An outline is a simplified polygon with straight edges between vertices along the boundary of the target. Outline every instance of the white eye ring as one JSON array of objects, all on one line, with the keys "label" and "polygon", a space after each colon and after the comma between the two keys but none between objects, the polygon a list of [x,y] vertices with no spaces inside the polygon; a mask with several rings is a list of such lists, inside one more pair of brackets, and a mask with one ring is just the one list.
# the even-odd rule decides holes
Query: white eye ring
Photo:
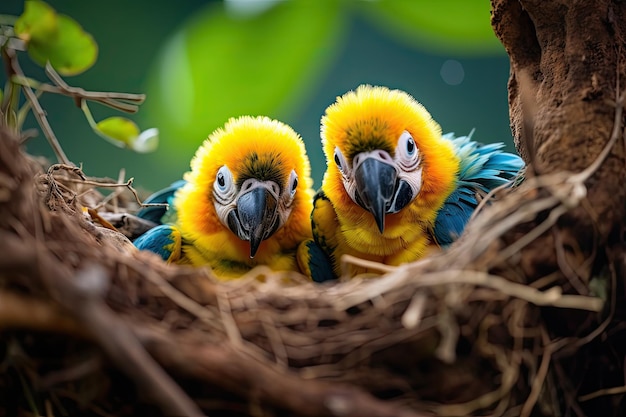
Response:
[{"label": "white eye ring", "polygon": [[344,176],[348,176],[349,170],[349,168],[347,162],[338,147],[335,147],[334,156],[334,161],[340,171]]},{"label": "white eye ring", "polygon": [[232,174],[226,165],[223,165],[218,171],[214,183],[214,194],[217,200],[223,203],[227,203],[234,195],[234,184]]},{"label": "white eye ring", "polygon": [[297,190],[298,182],[298,177],[294,169],[291,173],[290,176],[288,186],[289,188],[290,198],[294,197]]},{"label": "white eye ring", "polygon": [[398,140],[396,151],[396,157],[403,168],[407,170],[412,170],[416,168],[419,162],[419,152],[416,145],[415,141],[411,135],[408,131],[403,131]]}]

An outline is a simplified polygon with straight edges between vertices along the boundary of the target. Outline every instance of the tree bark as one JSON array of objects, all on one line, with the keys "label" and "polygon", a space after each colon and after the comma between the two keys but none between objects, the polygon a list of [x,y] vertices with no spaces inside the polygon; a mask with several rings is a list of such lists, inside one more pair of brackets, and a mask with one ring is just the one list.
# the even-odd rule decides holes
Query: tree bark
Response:
[{"label": "tree bark", "polygon": [[[535,170],[543,174],[562,171],[579,172],[590,166],[607,144],[614,126],[615,102],[622,90],[626,89],[626,52],[624,41],[626,30],[626,4],[620,1],[603,0],[591,1],[554,0],[548,2],[539,0],[493,0],[492,25],[510,57],[511,69],[509,84],[509,99],[511,126],[517,148],[527,162],[532,162]],[[624,218],[626,166],[624,162],[624,142],[621,138],[621,146],[614,146],[609,155],[587,184],[598,238],[604,241]],[[590,229],[589,213],[574,213],[572,220]],[[620,124],[619,129],[622,137],[623,128]]]},{"label": "tree bark", "polygon": [[[562,215],[551,232],[543,234],[521,253],[520,264],[530,285],[553,271],[565,290],[572,293],[593,292],[594,280],[610,271],[614,280],[609,289],[614,305],[601,317],[576,316],[572,311],[544,312],[553,337],[589,333],[605,318],[607,329],[598,340],[566,358],[555,359],[550,368],[559,387],[563,409],[578,415],[623,415],[625,407],[623,395],[607,395],[579,402],[579,395],[624,384],[623,376],[626,345],[614,337],[624,337],[623,325],[625,268],[624,223],[626,216],[626,175],[623,103],[626,86],[626,2],[610,0],[582,1],[566,0],[492,0],[492,25],[510,57],[509,102],[511,127],[517,149],[529,165],[527,176],[569,173],[569,179],[584,178],[584,197],[579,205]],[[536,225],[550,214],[545,212],[534,220]],[[559,190],[543,189],[557,195]],[[588,177],[575,175],[587,171]],[[578,279],[582,285],[572,285]]]}]

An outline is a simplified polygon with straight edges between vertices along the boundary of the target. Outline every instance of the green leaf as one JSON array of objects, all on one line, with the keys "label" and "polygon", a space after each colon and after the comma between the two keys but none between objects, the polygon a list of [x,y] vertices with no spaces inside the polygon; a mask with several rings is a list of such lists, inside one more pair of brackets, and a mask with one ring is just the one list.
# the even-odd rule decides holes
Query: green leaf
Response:
[{"label": "green leaf", "polygon": [[27,42],[44,43],[50,43],[54,41],[58,34],[58,23],[56,11],[46,3],[42,1],[28,0],[25,2],[23,14],[17,20],[14,27],[15,33],[18,37]]},{"label": "green leaf", "polygon": [[83,30],[80,24],[69,16],[58,14],[44,2],[31,0],[25,2],[25,12],[16,23],[15,30],[19,37],[27,42],[29,54],[34,61],[43,66],[49,61],[56,71],[63,75],[75,75],[83,72],[90,68],[96,61],[98,50],[97,44],[91,35]]},{"label": "green leaf", "polygon": [[402,41],[411,43],[423,49],[429,49],[435,52],[463,54],[482,54],[504,53],[504,49],[494,34],[490,21],[490,2],[486,0],[479,1],[457,0],[380,0],[368,2],[358,2],[357,5],[367,12],[373,23],[379,25],[387,32]]},{"label": "green leaf", "polygon": [[97,123],[95,127],[96,131],[99,135],[115,145],[119,147],[124,147],[129,148],[137,152],[144,153],[151,152],[157,149],[158,145],[159,135],[158,129],[152,128],[141,132],[138,126],[132,121],[126,118],[120,117],[110,117]]},{"label": "green leaf", "polygon": [[49,60],[53,67],[62,75],[75,75],[83,72],[90,68],[95,63],[98,53],[98,48],[96,42],[90,34],[84,31],[82,27],[73,19],[64,15],[58,15],[59,29],[59,36],[54,48],[49,48]]},{"label": "green leaf", "polygon": [[322,78],[326,63],[334,57],[342,28],[338,2],[333,0],[313,1],[284,1],[261,13],[247,16],[229,14],[222,4],[213,4],[202,10],[179,31],[166,45],[152,70],[148,90],[148,98],[142,116],[147,116],[149,124],[158,124],[163,136],[178,139],[165,142],[163,154],[170,164],[187,165],[191,156],[202,140],[229,118],[241,115],[264,115],[284,120],[307,93],[312,93]]},{"label": "green leaf", "polygon": [[97,123],[96,127],[99,133],[108,139],[112,139],[112,143],[113,143],[120,147],[130,147],[130,144],[139,136],[140,131],[137,125],[131,120],[121,117],[110,117]]},{"label": "green leaf", "polygon": [[58,35],[54,42],[47,43],[31,42],[28,49],[31,56],[34,60],[43,66],[49,60],[51,64],[55,69],[59,73],[67,76],[79,74],[90,68],[95,62],[97,58],[98,50],[96,42],[90,34],[85,32],[82,28],[76,21],[69,17],[64,15],[58,15]]}]

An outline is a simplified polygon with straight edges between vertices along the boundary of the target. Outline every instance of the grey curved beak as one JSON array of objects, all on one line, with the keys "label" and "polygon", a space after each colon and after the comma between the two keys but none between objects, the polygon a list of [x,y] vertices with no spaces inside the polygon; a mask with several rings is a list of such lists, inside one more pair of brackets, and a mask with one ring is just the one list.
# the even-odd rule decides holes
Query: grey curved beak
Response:
[{"label": "grey curved beak", "polygon": [[250,243],[250,257],[253,258],[256,254],[261,243],[265,239],[271,236],[275,231],[277,227],[277,200],[266,187],[256,187],[240,196],[237,202],[236,215],[234,210],[229,216],[229,226],[233,232],[237,234],[242,240],[248,240]]},{"label": "grey curved beak", "polygon": [[360,205],[371,213],[374,217],[380,232],[383,233],[385,222],[385,215],[394,197],[396,185],[397,173],[395,168],[391,165],[373,157],[366,157],[356,168],[354,174],[356,183],[357,201]]}]

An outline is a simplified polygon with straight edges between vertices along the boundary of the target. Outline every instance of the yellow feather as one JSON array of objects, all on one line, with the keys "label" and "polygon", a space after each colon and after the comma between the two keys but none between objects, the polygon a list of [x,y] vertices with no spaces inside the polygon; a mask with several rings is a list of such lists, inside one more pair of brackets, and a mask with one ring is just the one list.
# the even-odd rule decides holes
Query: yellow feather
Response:
[{"label": "yellow feather", "polygon": [[[240,276],[256,265],[266,265],[275,270],[297,270],[295,252],[300,242],[311,237],[310,215],[312,208],[312,181],[310,177],[310,166],[303,143],[299,135],[288,126],[271,118],[243,116],[231,119],[221,128],[212,133],[197,151],[191,162],[191,171],[184,176],[188,183],[177,192],[174,202],[178,215],[178,226],[183,237],[183,253],[179,263],[189,263],[195,265],[210,265],[218,276],[225,279]],[[260,170],[269,164],[278,168],[280,184],[286,189],[292,169],[299,177],[291,215],[282,228],[262,242],[256,255],[251,260],[249,242],[240,239],[219,221],[215,210],[212,189],[219,168],[225,165],[231,170],[235,184],[245,175],[253,174],[255,169]]]},{"label": "yellow feather", "polygon": [[[433,225],[438,211],[454,188],[459,166],[459,161],[451,144],[442,137],[441,129],[425,108],[409,95],[399,90],[362,85],[338,98],[336,102],[328,108],[322,119],[322,142],[328,165],[323,181],[322,188],[335,210],[332,214],[316,215],[320,232],[334,234],[337,246],[335,252],[337,260],[343,253],[392,265],[396,265],[417,259],[424,255],[430,242],[428,231]],[[423,159],[422,185],[418,197],[400,212],[386,216],[384,233],[380,233],[372,215],[354,202],[346,192],[342,182],[342,175],[333,160],[335,147],[339,148],[350,164],[357,153],[377,149],[386,150],[393,158],[399,137],[405,129],[411,134]],[[340,274],[338,261],[334,269],[336,274]]]}]

